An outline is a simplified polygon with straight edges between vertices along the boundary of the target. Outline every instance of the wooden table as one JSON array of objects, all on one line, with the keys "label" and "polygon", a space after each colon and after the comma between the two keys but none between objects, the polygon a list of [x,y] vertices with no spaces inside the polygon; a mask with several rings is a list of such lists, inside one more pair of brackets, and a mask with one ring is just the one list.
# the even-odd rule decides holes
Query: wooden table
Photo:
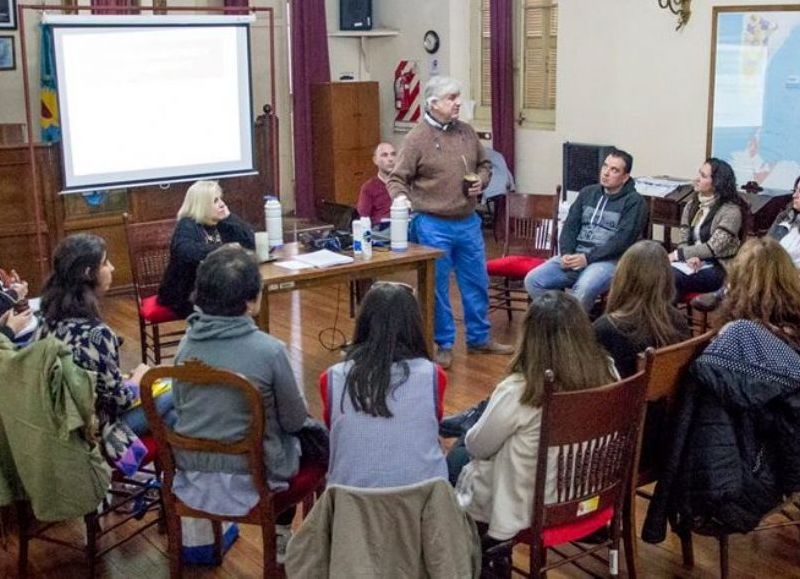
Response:
[{"label": "wooden table", "polygon": [[[283,268],[273,262],[261,264],[260,269],[264,288],[258,322],[260,329],[269,332],[269,298],[271,294],[327,285],[334,285],[360,279],[377,278],[404,271],[417,271],[417,295],[421,310],[424,334],[430,351],[433,354],[433,319],[435,276],[435,260],[443,254],[440,250],[410,243],[408,250],[403,252],[374,250],[371,258],[356,257],[353,263],[326,268],[312,268],[295,271]],[[290,258],[303,252],[298,243],[289,243],[273,252],[278,260]]]}]

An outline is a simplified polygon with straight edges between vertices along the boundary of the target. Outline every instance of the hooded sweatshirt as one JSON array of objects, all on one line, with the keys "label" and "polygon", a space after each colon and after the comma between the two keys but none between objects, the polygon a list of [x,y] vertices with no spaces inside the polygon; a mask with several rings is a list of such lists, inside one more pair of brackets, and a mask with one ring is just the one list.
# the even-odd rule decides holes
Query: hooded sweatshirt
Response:
[{"label": "hooded sweatshirt", "polygon": [[[176,356],[176,364],[191,359],[197,359],[209,365],[230,370],[244,375],[262,393],[265,425],[263,445],[268,481],[273,488],[283,486],[299,469],[300,448],[298,439],[290,434],[299,431],[308,413],[305,398],[295,382],[284,343],[259,330],[250,316],[228,317],[194,313],[187,320],[188,329]],[[175,408],[179,416],[174,431],[187,436],[226,441],[234,441],[242,438],[248,428],[251,414],[242,396],[230,387],[197,387],[177,382],[173,386]],[[179,469],[206,472],[244,473],[248,470],[246,457],[213,453],[181,452],[176,458]]]},{"label": "hooded sweatshirt", "polygon": [[635,190],[634,179],[629,179],[617,193],[609,195],[600,184],[591,185],[581,190],[576,200],[571,206],[560,236],[559,245],[561,255],[580,253],[585,254],[588,264],[600,261],[610,261],[618,259],[642,234],[647,221],[648,213],[646,200]]}]

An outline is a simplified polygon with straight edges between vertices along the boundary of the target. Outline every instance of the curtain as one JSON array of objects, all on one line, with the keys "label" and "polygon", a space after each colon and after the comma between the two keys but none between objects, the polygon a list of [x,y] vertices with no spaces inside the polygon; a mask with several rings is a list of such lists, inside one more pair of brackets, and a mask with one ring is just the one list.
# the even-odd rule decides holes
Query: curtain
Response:
[{"label": "curtain", "polygon": [[514,76],[513,67],[513,0],[490,0],[490,32],[491,107],[492,123],[493,148],[502,154],[512,174],[515,174]]},{"label": "curtain", "polygon": [[248,12],[247,8],[249,4],[249,0],[224,0],[224,5],[226,8],[233,7],[243,7],[243,9],[233,9],[225,10],[225,14],[247,14]]},{"label": "curtain", "polygon": [[312,83],[330,82],[330,74],[325,6],[325,0],[290,0],[292,97],[293,101],[293,120],[296,214],[301,217],[313,217],[315,213],[313,194],[311,101],[310,96]]}]

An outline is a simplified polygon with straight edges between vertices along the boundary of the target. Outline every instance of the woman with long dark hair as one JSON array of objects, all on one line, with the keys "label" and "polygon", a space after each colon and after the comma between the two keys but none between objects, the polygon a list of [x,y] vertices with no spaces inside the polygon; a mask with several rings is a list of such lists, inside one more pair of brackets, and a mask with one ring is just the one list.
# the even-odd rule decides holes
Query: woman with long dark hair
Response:
[{"label": "woman with long dark hair", "polygon": [[618,263],[609,293],[605,314],[594,322],[595,335],[612,357],[622,378],[633,375],[636,371],[637,355],[649,347],[657,348],[676,343],[689,338],[691,334],[686,318],[674,305],[675,289],[672,270],[667,253],[659,242],[644,240],[636,243],[623,254]]},{"label": "woman with long dark hair", "polygon": [[[67,237],[58,245],[54,253],[53,270],[46,282],[42,293],[41,308],[43,319],[39,336],[53,335],[71,348],[75,362],[80,366],[97,373],[96,392],[96,409],[106,456],[119,468],[128,474],[134,472],[146,450],[137,437],[149,431],[143,409],[136,405],[139,394],[138,384],[141,377],[148,368],[141,363],[127,380],[120,370],[119,339],[114,332],[102,319],[99,300],[107,291],[112,283],[114,267],[107,255],[106,244],[101,237],[90,234],[75,234]],[[175,422],[171,393],[166,393],[156,398],[158,410],[168,422]]]},{"label": "woman with long dark hair", "polygon": [[742,240],[744,218],[748,209],[746,202],[738,195],[734,171],[729,164],[717,158],[708,158],[700,168],[694,182],[694,193],[683,210],[680,228],[681,238],[678,248],[668,256],[675,266],[674,277],[678,299],[682,299],[687,293],[702,293],[714,291],[722,287],[725,277],[725,265],[736,255]]},{"label": "woman with long dark hair", "polygon": [[423,334],[420,310],[411,288],[402,284],[377,282],[365,296],[356,324],[353,342],[344,361],[329,368],[319,379],[325,420],[331,430],[331,441],[328,483],[360,487],[389,487],[406,485],[437,477],[447,478],[445,457],[439,443],[438,427],[442,414],[446,375],[431,359]]}]

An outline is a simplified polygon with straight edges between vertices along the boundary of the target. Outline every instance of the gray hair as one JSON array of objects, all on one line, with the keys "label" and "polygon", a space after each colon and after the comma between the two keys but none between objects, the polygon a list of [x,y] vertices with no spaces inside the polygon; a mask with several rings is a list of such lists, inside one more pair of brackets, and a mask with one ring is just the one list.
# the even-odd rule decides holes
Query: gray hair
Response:
[{"label": "gray hair", "polygon": [[433,76],[427,83],[424,88],[423,97],[426,105],[426,109],[429,109],[433,101],[439,100],[451,94],[461,94],[462,90],[462,84],[457,80],[449,77],[439,76]]}]

